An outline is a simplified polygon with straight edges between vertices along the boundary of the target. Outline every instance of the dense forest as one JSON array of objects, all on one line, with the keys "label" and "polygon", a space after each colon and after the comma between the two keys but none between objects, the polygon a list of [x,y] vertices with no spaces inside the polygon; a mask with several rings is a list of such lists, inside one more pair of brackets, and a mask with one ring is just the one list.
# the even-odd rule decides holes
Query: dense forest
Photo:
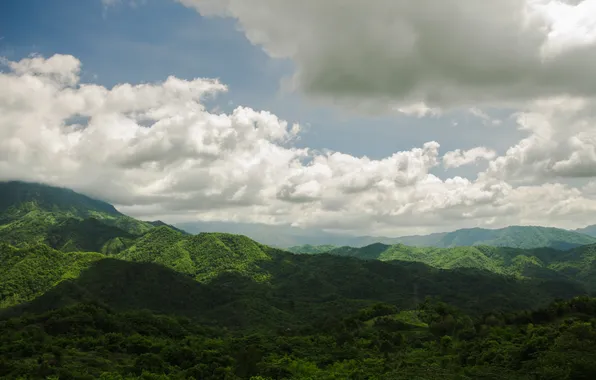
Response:
[{"label": "dense forest", "polygon": [[98,379],[446,379],[596,379],[596,300],[593,296],[596,246],[587,245],[567,250],[551,248],[522,249],[483,245],[471,247],[437,248],[376,244],[361,248],[310,246],[308,254],[297,254],[266,246],[245,236],[220,233],[187,234],[162,222],[143,222],[121,214],[112,206],[65,189],[26,183],[0,183],[0,318],[0,378]]}]

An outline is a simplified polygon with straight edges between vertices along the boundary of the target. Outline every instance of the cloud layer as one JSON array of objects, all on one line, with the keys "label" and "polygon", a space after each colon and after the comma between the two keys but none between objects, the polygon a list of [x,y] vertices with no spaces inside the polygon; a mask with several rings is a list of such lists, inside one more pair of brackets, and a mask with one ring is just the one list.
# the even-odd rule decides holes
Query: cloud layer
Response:
[{"label": "cloud layer", "polygon": [[290,58],[295,65],[294,86],[309,94],[344,101],[370,101],[374,99],[393,102],[404,107],[422,103],[432,107],[477,106],[483,104],[511,104],[539,97],[567,94],[575,96],[595,95],[596,76],[592,75],[596,54],[596,0],[416,0],[325,0],[176,0],[204,15],[234,18],[250,42],[263,48],[272,58]]},{"label": "cloud layer", "polygon": [[[498,158],[490,148],[452,151],[441,156],[439,143],[430,141],[421,146],[377,160],[335,152],[323,152],[296,148],[292,142],[300,133],[300,125],[287,123],[268,112],[239,107],[229,114],[210,114],[202,104],[205,98],[227,90],[224,84],[208,79],[184,80],[172,77],[158,83],[134,85],[122,84],[110,89],[98,85],[79,82],[80,61],[73,56],[55,55],[49,58],[33,57],[16,62],[4,61],[7,71],[0,74],[0,168],[0,179],[33,180],[67,186],[114,203],[123,211],[139,217],[161,218],[171,222],[198,220],[219,220],[287,224],[362,233],[394,235],[476,225],[498,226],[508,224],[553,224],[578,227],[591,221],[596,205],[590,186],[580,189],[550,181],[556,176],[593,177],[596,158],[592,129],[594,102],[569,98],[539,102],[518,115],[519,124],[528,131],[528,137]],[[489,168],[475,180],[455,177],[442,180],[431,172],[439,166],[456,167],[474,162],[479,159],[489,160]],[[533,174],[533,181],[515,185],[515,180]]]}]

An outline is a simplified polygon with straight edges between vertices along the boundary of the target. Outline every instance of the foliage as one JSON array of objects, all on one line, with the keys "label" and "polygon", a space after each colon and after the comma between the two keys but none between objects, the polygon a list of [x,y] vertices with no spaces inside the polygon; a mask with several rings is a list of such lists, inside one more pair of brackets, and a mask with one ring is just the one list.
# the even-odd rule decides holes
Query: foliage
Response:
[{"label": "foliage", "polygon": [[591,379],[596,373],[596,299],[577,298],[566,302],[558,301],[543,309],[510,313],[493,313],[472,317],[444,303],[429,298],[409,314],[427,322],[414,326],[392,322],[392,318],[377,316],[373,321],[364,319],[371,315],[391,311],[388,305],[376,305],[336,319],[327,325],[300,331],[233,331],[217,326],[204,326],[184,317],[158,315],[146,311],[118,312],[97,304],[79,304],[39,314],[30,314],[0,321],[0,378],[153,379],[347,379]]},{"label": "foliage", "polygon": [[[111,205],[85,196],[66,189],[32,183],[14,182],[0,182],[0,241],[14,245],[22,245],[44,243],[57,248],[63,248],[68,251],[89,250],[99,251],[106,250],[105,246],[121,249],[127,246],[132,234],[138,236],[152,229],[154,225],[134,219],[120,213]],[[118,238],[117,243],[110,240]]]},{"label": "foliage", "polygon": [[142,222],[118,213],[113,207],[66,190],[27,184],[0,185],[8,198],[0,204],[0,372],[1,378],[96,379],[375,379],[590,379],[596,377],[596,298],[571,298],[596,288],[596,244],[563,251],[547,248],[527,250],[486,246],[458,247],[446,249],[377,244],[361,248],[341,247],[324,254],[322,246],[305,248],[310,254],[294,254],[265,246],[243,236],[218,233],[187,234],[159,222]]},{"label": "foliage", "polygon": [[402,244],[388,245],[378,243],[361,248],[343,247],[333,249],[329,253],[334,255],[354,257],[362,259],[389,261],[398,260],[424,263],[441,269],[472,268],[489,271],[495,273],[514,276],[518,278],[538,278],[542,279],[576,281],[582,282],[592,290],[596,290],[596,281],[592,275],[596,273],[596,245],[589,245],[580,247],[567,251],[561,251],[549,248],[544,248],[527,250],[504,247],[482,246],[446,248],[420,247],[406,246]]}]

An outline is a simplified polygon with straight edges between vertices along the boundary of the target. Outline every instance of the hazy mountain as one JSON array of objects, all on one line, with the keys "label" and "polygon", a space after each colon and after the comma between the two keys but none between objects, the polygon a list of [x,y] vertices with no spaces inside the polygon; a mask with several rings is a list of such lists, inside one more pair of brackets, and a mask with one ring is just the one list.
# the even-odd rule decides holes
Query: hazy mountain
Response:
[{"label": "hazy mountain", "polygon": [[588,235],[594,237],[596,237],[596,224],[594,225],[590,225],[583,228],[581,228],[574,230],[576,232]]},{"label": "hazy mountain", "polygon": [[216,222],[195,222],[178,224],[177,226],[191,233],[208,232],[223,232],[246,235],[265,244],[297,251],[309,248],[304,246],[342,246],[361,247],[375,243],[381,243],[390,245],[400,243],[411,246],[434,247],[445,248],[450,247],[483,245],[502,246],[531,249],[531,248],[548,247],[564,250],[583,245],[596,243],[596,238],[579,232],[550,227],[528,226],[514,226],[498,229],[473,228],[433,234],[396,237],[366,236],[354,236],[329,233],[316,229],[304,229],[288,226],[272,226],[260,224]]},{"label": "hazy mountain", "polygon": [[479,228],[461,229],[447,233],[418,236],[410,236],[398,238],[399,242],[407,245],[445,248],[450,247],[484,245],[531,249],[532,248],[548,247],[558,249],[569,249],[583,245],[596,243],[596,238],[582,233],[557,228],[534,226],[512,226],[499,229],[487,229]]},{"label": "hazy mountain", "polygon": [[282,248],[286,248],[303,245],[325,245],[342,246],[346,245],[353,246],[363,246],[377,242],[383,242],[389,244],[393,244],[399,242],[398,238],[366,236],[355,236],[326,232],[319,229],[300,228],[296,227],[281,225],[270,225],[251,223],[209,222],[176,223],[176,226],[191,233],[210,232],[222,232],[245,235],[264,244]]}]

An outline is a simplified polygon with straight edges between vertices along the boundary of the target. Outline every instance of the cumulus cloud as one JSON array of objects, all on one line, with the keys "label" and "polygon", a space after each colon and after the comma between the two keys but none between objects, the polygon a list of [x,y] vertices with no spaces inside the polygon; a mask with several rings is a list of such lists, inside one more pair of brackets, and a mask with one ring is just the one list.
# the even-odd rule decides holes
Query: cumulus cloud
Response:
[{"label": "cumulus cloud", "polygon": [[497,155],[494,151],[485,147],[477,147],[467,150],[463,151],[459,149],[445,153],[443,157],[443,166],[446,168],[455,168],[483,160],[492,160]]},{"label": "cumulus cloud", "polygon": [[485,175],[512,181],[535,182],[549,181],[554,178],[576,178],[596,176],[596,98],[582,98],[566,96],[535,100],[527,108],[516,115],[517,122],[520,128],[529,135],[507,150],[505,154],[491,162]]},{"label": "cumulus cloud", "polygon": [[540,96],[595,94],[596,76],[592,75],[596,51],[596,0],[571,1],[567,0],[442,0],[373,0],[369,1],[351,0],[176,0],[204,15],[233,18],[251,43],[261,47],[270,57],[291,59],[297,68],[293,80],[295,87],[311,95],[351,100],[392,99],[402,106],[423,103],[430,107],[476,106],[483,103],[498,104],[517,102]]},{"label": "cumulus cloud", "polygon": [[[504,179],[487,174],[476,180],[455,177],[442,180],[431,173],[439,164],[458,165],[481,157],[490,158],[490,150],[454,151],[441,158],[439,143],[431,141],[410,150],[401,151],[381,159],[357,157],[339,152],[318,152],[295,147],[293,143],[300,133],[299,125],[289,123],[268,112],[240,106],[228,114],[210,113],[203,105],[204,99],[227,90],[225,85],[215,80],[201,78],[186,80],[170,77],[159,83],[133,85],[124,83],[111,88],[78,81],[81,62],[73,56],[55,55],[49,58],[33,57],[16,62],[3,61],[9,70],[0,74],[0,180],[20,179],[66,186],[113,203],[123,211],[134,216],[164,219],[171,222],[195,220],[218,220],[296,225],[362,233],[397,234],[444,228],[445,222],[452,226],[466,226],[490,223],[496,225],[542,221],[550,217],[584,224],[596,208],[594,201],[579,190],[565,185],[547,183],[515,188]],[[585,165],[592,156],[587,146],[590,138],[579,132],[566,144],[578,154],[562,155],[559,166],[551,165],[554,170],[571,172],[570,166]],[[551,133],[550,125],[538,117],[527,114],[523,117],[529,130]],[[492,163],[498,166],[506,158],[500,157]]]}]

